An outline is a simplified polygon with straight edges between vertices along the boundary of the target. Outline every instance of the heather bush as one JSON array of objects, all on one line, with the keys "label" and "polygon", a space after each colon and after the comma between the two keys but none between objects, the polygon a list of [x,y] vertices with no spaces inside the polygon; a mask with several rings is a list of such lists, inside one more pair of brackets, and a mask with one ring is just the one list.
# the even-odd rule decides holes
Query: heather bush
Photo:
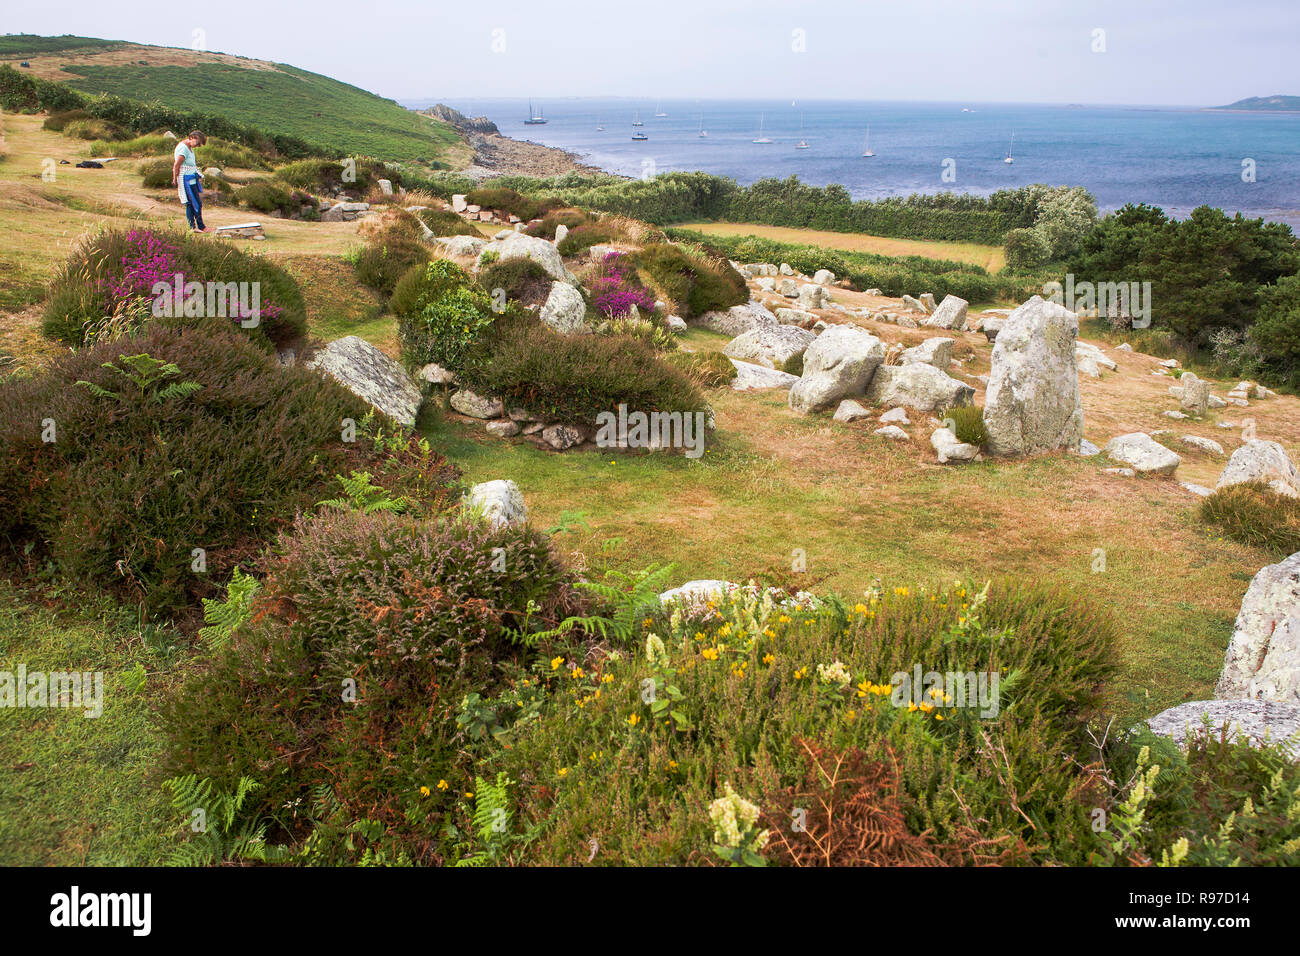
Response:
[{"label": "heather bush", "polygon": [[540,305],[544,303],[550,292],[553,281],[550,276],[540,264],[530,258],[520,257],[501,261],[496,261],[481,270],[477,278],[478,286],[490,295],[497,289],[503,290],[507,298],[524,305]]},{"label": "heather bush", "polygon": [[42,128],[55,132],[63,132],[68,124],[76,121],[94,118],[89,112],[83,109],[73,109],[50,113],[42,124]]},{"label": "heather bush", "polygon": [[605,223],[596,222],[583,224],[571,229],[564,239],[556,247],[563,257],[571,257],[586,252],[591,246],[615,241],[620,237],[612,227]]},{"label": "heather bush", "polygon": [[554,203],[539,202],[524,196],[512,189],[496,186],[487,186],[472,190],[466,195],[467,203],[487,209],[516,216],[526,223],[554,207]]},{"label": "heather bush", "polygon": [[158,189],[163,188],[172,188],[172,176],[173,164],[171,160],[163,158],[155,160],[142,164],[139,168],[144,188]]},{"label": "heather bush", "polygon": [[617,409],[620,403],[641,411],[702,411],[704,402],[696,386],[681,372],[660,362],[653,347],[637,339],[588,335],[563,335],[538,322],[505,322],[492,334],[485,358],[463,372],[462,381],[479,393],[502,396],[509,406],[521,406],[549,420],[592,423],[598,413]]},{"label": "heather bush", "polygon": [[[235,190],[235,197],[240,204],[258,212],[278,214],[286,218],[300,216],[304,207],[309,206],[314,209],[317,205],[317,201],[311,194],[299,189],[288,189],[268,177],[255,180]],[[212,185],[205,181],[205,187]]]},{"label": "heather bush", "polygon": [[[531,225],[525,230],[529,235],[543,238],[554,241],[558,225],[563,225],[571,231],[590,222],[590,218],[584,211],[576,209],[562,209],[547,213],[541,220]],[[561,250],[562,254],[572,255]]]},{"label": "heather bush", "polygon": [[306,330],[306,309],[297,281],[273,261],[210,238],[161,230],[141,229],[109,229],[81,240],[51,283],[42,322],[44,335],[74,346],[123,328],[132,328],[149,319],[155,283],[173,286],[179,273],[184,283],[258,283],[260,316],[256,327],[242,328],[237,308],[228,309],[228,320],[255,341],[280,346],[300,341]]},{"label": "heather bush", "polygon": [[[0,446],[3,541],[18,554],[48,558],[65,574],[118,592],[152,612],[169,613],[184,609],[239,563],[255,556],[277,527],[300,509],[315,504],[362,447],[341,442],[344,418],[362,419],[368,406],[345,390],[305,368],[287,368],[219,319],[193,321],[157,320],[128,335],[56,357],[46,369],[30,378],[0,383]],[[58,428],[55,441],[42,441],[43,420]],[[202,549],[202,566],[196,569],[196,549]]]},{"label": "heather bush", "polygon": [[429,262],[432,256],[428,248],[417,240],[395,238],[385,241],[371,241],[356,251],[353,263],[358,279],[365,285],[385,296],[390,296],[394,291],[399,280],[412,268]]},{"label": "heather bush", "polygon": [[414,214],[430,229],[434,236],[441,237],[460,235],[482,236],[479,230],[470,223],[451,210],[431,208],[426,208]]},{"label": "heather bush", "polygon": [[632,258],[621,252],[609,252],[596,266],[588,276],[586,282],[591,295],[593,305],[597,312],[608,319],[615,319],[628,315],[634,306],[641,311],[654,311],[655,297],[643,285],[635,267]]},{"label": "heather bush", "polygon": [[[301,813],[279,817],[293,836],[308,837],[306,850],[337,851],[354,863],[367,843],[386,842],[415,862],[448,862],[459,793],[447,792],[446,780],[457,780],[471,732],[464,701],[495,693],[525,662],[550,650],[549,640],[533,651],[530,637],[584,608],[545,537],[535,530],[466,520],[418,521],[402,516],[347,511],[300,519],[281,539],[271,571],[244,623],[204,667],[166,702],[162,710],[167,769],[233,783],[244,774],[265,784],[256,795],[266,810],[301,804]],[[347,841],[352,850],[318,847],[336,817],[345,825],[364,819],[377,822],[377,830]],[[499,732],[527,713],[501,704],[491,716]]]},{"label": "heather bush", "polygon": [[689,318],[716,310],[723,310],[748,301],[749,295],[744,279],[724,260],[711,261],[702,254],[669,243],[647,245],[633,256],[639,273],[660,297],[672,303],[677,314]]}]

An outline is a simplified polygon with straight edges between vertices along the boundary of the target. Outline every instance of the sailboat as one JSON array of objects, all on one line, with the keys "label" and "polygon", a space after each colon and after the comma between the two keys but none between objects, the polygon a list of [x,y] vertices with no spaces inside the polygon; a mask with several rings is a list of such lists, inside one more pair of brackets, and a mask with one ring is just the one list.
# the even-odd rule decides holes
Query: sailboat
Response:
[{"label": "sailboat", "polygon": [[602,132],[605,131],[605,126],[600,122],[599,117],[597,121],[596,131]]},{"label": "sailboat", "polygon": [[534,112],[531,100],[529,106],[529,118],[524,121],[524,125],[545,125],[547,122],[540,108]]},{"label": "sailboat", "polygon": [[1012,131],[1008,153],[1004,160],[1004,164],[1013,164],[1014,161],[1012,153],[1014,144],[1014,131]]},{"label": "sailboat", "polygon": [[760,123],[759,136],[751,141],[756,144],[770,144],[774,141],[771,138],[764,135],[763,130],[765,114],[760,114]]},{"label": "sailboat", "polygon": [[654,114],[655,118],[665,118],[669,115],[662,110],[662,101],[659,101],[656,108],[656,112]]},{"label": "sailboat", "polygon": [[803,135],[804,124],[803,119],[803,115],[801,112],[801,118],[800,133],[801,137],[795,148],[798,149],[809,149],[810,147]]},{"label": "sailboat", "polygon": [[639,111],[634,111],[634,119],[632,125],[634,127],[640,127],[645,126],[643,122],[639,120]]},{"label": "sailboat", "polygon": [[703,124],[703,112],[700,115],[700,126],[698,135],[700,138],[704,138],[708,136],[708,132],[704,129]]},{"label": "sailboat", "polygon": [[864,149],[862,156],[867,158],[874,157],[874,153],[869,146],[869,124],[866,129],[866,136],[864,142]]}]

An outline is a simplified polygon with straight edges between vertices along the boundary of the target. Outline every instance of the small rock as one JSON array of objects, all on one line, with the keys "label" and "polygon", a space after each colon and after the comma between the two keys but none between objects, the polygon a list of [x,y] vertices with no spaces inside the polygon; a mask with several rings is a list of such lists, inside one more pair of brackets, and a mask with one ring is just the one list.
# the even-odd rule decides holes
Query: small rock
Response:
[{"label": "small rock", "polygon": [[833,416],[833,420],[847,423],[869,418],[871,414],[869,410],[858,402],[851,399],[841,401]]},{"label": "small rock", "polygon": [[874,430],[873,434],[895,440],[909,441],[910,437],[906,431],[896,425],[888,424]]},{"label": "small rock", "polygon": [[938,428],[932,434],[930,440],[932,447],[938,455],[939,464],[954,462],[961,463],[971,461],[978,455],[979,450],[976,446],[958,441],[953,431],[946,428]]},{"label": "small rock", "polygon": [[450,405],[456,411],[466,416],[481,419],[493,419],[501,417],[503,413],[503,405],[500,399],[483,397],[468,389],[461,388],[451,396]]},{"label": "small rock", "polygon": [[885,412],[880,416],[879,421],[883,424],[911,425],[906,409],[900,406],[889,410]]},{"label": "small rock", "polygon": [[487,431],[497,437],[512,437],[518,435],[521,431],[521,426],[515,421],[508,419],[488,421],[485,427]]},{"label": "small rock", "polygon": [[1138,432],[1118,436],[1109,442],[1105,450],[1107,457],[1120,464],[1130,467],[1137,473],[1145,475],[1172,475],[1181,462],[1179,456],[1144,433]]},{"label": "small rock", "polygon": [[467,504],[471,509],[479,512],[496,528],[508,525],[521,525],[527,522],[527,510],[522,494],[513,480],[495,480],[477,484],[472,487],[467,496]]},{"label": "small rock", "polygon": [[582,435],[579,430],[567,425],[552,425],[543,429],[541,433],[544,441],[553,449],[562,451],[575,446],[582,442]]},{"label": "small rock", "polygon": [[1181,441],[1188,446],[1217,455],[1224,455],[1224,450],[1221,444],[1211,439],[1198,436],[1185,435],[1187,436],[1182,436]]}]

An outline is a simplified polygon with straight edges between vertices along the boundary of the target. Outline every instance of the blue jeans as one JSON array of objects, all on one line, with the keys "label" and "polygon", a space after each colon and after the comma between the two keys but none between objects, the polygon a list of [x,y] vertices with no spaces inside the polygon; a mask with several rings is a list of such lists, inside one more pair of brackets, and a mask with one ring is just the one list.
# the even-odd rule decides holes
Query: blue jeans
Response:
[{"label": "blue jeans", "polygon": [[201,198],[202,188],[199,178],[195,173],[183,176],[183,183],[184,191],[187,201],[184,205],[188,224],[192,228],[201,230],[206,228],[202,218],[202,202]]}]

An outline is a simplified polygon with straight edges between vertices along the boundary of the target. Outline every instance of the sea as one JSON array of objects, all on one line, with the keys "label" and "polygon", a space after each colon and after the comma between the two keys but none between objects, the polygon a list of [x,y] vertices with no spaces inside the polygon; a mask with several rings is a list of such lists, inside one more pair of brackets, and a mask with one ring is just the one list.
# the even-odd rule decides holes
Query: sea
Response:
[{"label": "sea", "polygon": [[[981,195],[1034,183],[1086,187],[1104,213],[1129,203],[1148,202],[1181,219],[1199,204],[1286,223],[1300,233],[1300,113],[1233,112],[1189,107],[903,102],[584,99],[572,98],[532,103],[547,119],[546,125],[524,125],[531,105],[524,99],[466,99],[447,102],[469,116],[487,115],[505,135],[571,151],[586,163],[621,175],[639,177],[672,171],[698,170],[725,176],[747,185],[761,178],[797,176],[811,185],[842,184],[856,200],[951,190]],[[405,106],[425,109],[437,100],[403,102]],[[756,144],[761,128],[771,144]],[[648,135],[645,141],[631,140],[638,129]],[[867,144],[875,156],[862,156]]]}]

